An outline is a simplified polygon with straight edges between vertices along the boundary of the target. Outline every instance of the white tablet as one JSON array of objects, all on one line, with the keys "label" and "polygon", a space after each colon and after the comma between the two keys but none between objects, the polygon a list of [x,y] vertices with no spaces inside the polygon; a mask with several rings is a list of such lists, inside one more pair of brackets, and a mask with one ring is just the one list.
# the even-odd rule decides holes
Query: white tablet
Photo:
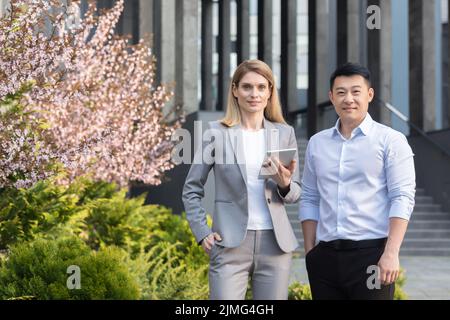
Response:
[{"label": "white tablet", "polygon": [[[276,158],[286,167],[288,167],[290,163],[294,158],[295,154],[297,150],[296,148],[292,148],[290,149],[284,149],[267,151],[266,158],[265,156],[264,162],[270,157]],[[269,167],[261,167],[259,174],[259,179],[264,179],[271,176],[275,174],[277,172],[274,172],[275,168]]]}]

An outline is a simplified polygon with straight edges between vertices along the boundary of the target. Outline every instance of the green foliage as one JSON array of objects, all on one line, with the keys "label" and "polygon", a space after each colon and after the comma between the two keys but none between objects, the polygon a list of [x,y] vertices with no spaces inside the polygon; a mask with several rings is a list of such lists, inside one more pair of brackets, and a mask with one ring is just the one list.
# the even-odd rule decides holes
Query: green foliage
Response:
[{"label": "green foliage", "polygon": [[172,230],[162,228],[166,221],[176,218],[169,210],[161,206],[152,205],[144,206],[144,197],[129,199],[125,199],[125,191],[123,190],[113,195],[110,199],[94,199],[86,205],[86,209],[89,213],[85,219],[86,232],[88,235],[87,242],[94,250],[104,246],[114,245],[125,248],[135,255],[141,248],[148,249],[154,244],[171,237],[168,232]]},{"label": "green foliage", "polygon": [[[138,279],[141,275],[132,273],[129,267],[129,259],[125,251],[112,247],[95,252],[79,239],[72,238],[60,240],[51,240],[37,239],[33,241],[19,243],[11,247],[10,253],[7,260],[2,262],[0,269],[0,298],[5,299],[15,298],[20,299],[33,297],[39,299],[137,299],[141,296],[138,284]],[[67,289],[67,268],[72,265],[79,265],[81,272],[81,289]]]},{"label": "green foliage", "polygon": [[289,286],[288,291],[288,300],[312,300],[311,290],[309,285],[301,283],[297,281],[295,281]]},{"label": "green foliage", "polygon": [[400,273],[398,278],[395,283],[394,300],[407,300],[408,298],[407,294],[404,292],[403,288],[402,288],[406,281],[405,273],[403,268],[400,268]]},{"label": "green foliage", "polygon": [[30,81],[24,84],[21,88],[14,93],[7,94],[3,99],[0,99],[0,113],[3,116],[15,114],[23,115],[23,107],[21,104],[21,100],[24,94],[30,90],[34,84],[34,81]]},{"label": "green foliage", "polygon": [[[65,229],[82,238],[91,248],[96,250],[102,247],[113,245],[126,249],[133,257],[142,250],[147,251],[155,245],[165,241],[171,243],[179,242],[184,243],[188,248],[194,240],[185,217],[172,214],[171,210],[159,205],[144,205],[145,195],[127,200],[125,190],[105,194],[104,189],[97,190],[103,196],[89,199],[84,195],[84,204],[79,205],[78,215],[72,215],[66,224]],[[184,249],[185,254],[188,249]]]},{"label": "green foliage", "polygon": [[[125,190],[117,190],[116,185],[100,182],[94,182],[84,177],[67,187],[53,186],[50,181],[37,183],[32,189],[12,189],[4,190],[0,202],[0,233],[2,248],[12,245],[9,253],[0,254],[3,262],[3,270],[14,274],[16,266],[10,263],[12,256],[24,247],[13,245],[17,242],[24,241],[50,244],[64,241],[83,240],[83,251],[94,253],[98,260],[113,247],[127,253],[127,258],[122,261],[135,277],[140,299],[206,299],[208,292],[207,270],[209,261],[208,257],[194,239],[184,216],[175,215],[167,208],[157,205],[144,205],[144,196],[127,200]],[[89,295],[79,293],[75,296],[67,296],[67,290],[59,288],[53,295],[38,293],[30,296],[29,291],[16,289],[2,293],[4,298],[28,299],[34,296],[45,299],[57,296],[63,299],[95,299],[106,293],[90,289]],[[97,276],[102,281],[106,281],[104,274],[87,267],[84,272],[89,272],[94,280]],[[17,288],[20,284],[3,277],[4,284]],[[51,279],[41,278],[42,287],[49,286]],[[66,269],[60,279],[67,279]],[[29,284],[23,282],[20,286],[28,288]],[[84,285],[89,287],[90,282],[86,279]],[[64,253],[58,250],[58,256]],[[37,256],[44,254],[40,251]],[[6,226],[12,226],[9,230]]]},{"label": "green foliage", "polygon": [[33,187],[26,189],[7,188],[0,190],[0,250],[5,248],[9,245],[22,240],[33,240],[36,236],[49,237],[55,234],[67,233],[79,235],[86,231],[84,227],[89,203],[95,199],[112,198],[117,192],[117,187],[113,184],[101,182],[93,182],[86,178],[80,178],[68,187],[54,185],[52,180],[38,182]]},{"label": "green foliage", "polygon": [[95,199],[110,199],[117,193],[118,189],[117,184],[100,181],[93,181],[87,176],[79,178],[70,184],[67,192],[73,194],[77,195],[79,199],[77,204],[80,206],[84,205]]},{"label": "green foliage", "polygon": [[149,271],[150,287],[150,298],[153,299],[163,300],[167,299],[178,300],[192,299],[196,300],[201,299],[208,299],[208,282],[207,278],[208,272],[208,263],[195,262],[195,265],[184,258],[191,256],[193,251],[198,251],[198,245],[191,246],[185,254],[186,246],[179,243],[160,242],[151,249],[149,253],[151,258],[151,262]]},{"label": "green foliage", "polygon": [[54,227],[67,221],[70,216],[80,209],[77,205],[78,199],[78,195],[66,191],[64,187],[55,186],[48,182],[39,182],[31,188],[25,189],[6,188],[0,191],[0,249],[4,249],[9,245],[22,240],[33,240],[37,234],[47,232]]}]

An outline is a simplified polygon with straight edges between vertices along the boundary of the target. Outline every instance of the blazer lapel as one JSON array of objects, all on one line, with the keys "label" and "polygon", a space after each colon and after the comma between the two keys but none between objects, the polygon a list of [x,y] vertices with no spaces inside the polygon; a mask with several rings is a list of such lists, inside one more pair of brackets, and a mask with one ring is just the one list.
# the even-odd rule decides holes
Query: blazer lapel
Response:
[{"label": "blazer lapel", "polygon": [[[266,144],[266,152],[272,150],[276,150],[280,149],[280,144],[279,131],[273,123],[265,118],[264,119],[265,140]],[[271,197],[271,193],[270,189],[267,184],[269,178],[265,178],[264,181],[264,185],[266,199]]]},{"label": "blazer lapel", "polygon": [[276,150],[280,149],[280,146],[279,131],[273,123],[265,118],[264,117],[263,124],[264,122],[264,127],[266,146],[266,152],[270,150]]},{"label": "blazer lapel", "polygon": [[243,180],[247,186],[247,178],[245,162],[245,156],[244,152],[243,143],[242,129],[241,125],[237,125],[227,130],[227,133],[230,140],[235,157],[235,160],[240,170]]}]

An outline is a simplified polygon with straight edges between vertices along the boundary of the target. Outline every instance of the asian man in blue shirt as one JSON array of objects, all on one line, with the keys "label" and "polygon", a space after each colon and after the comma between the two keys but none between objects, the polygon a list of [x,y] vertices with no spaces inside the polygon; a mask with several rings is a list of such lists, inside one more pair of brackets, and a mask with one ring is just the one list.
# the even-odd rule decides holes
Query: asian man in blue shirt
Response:
[{"label": "asian man in blue shirt", "polygon": [[[329,97],[339,117],[334,127],[315,134],[309,141],[306,153],[299,210],[299,215],[303,231],[306,257],[305,258],[313,299],[393,299],[395,282],[399,274],[399,252],[414,205],[415,185],[415,174],[412,150],[403,134],[373,120],[368,112],[368,107],[374,96],[374,91],[371,86],[369,69],[357,64],[348,63],[341,66],[331,75]],[[375,282],[370,282],[371,270],[378,270]]]}]

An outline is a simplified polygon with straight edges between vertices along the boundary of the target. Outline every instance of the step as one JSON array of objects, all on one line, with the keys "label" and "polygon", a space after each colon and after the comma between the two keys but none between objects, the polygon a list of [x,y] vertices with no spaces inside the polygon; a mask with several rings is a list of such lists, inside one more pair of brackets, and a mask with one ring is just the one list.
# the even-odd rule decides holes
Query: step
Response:
[{"label": "step", "polygon": [[417,188],[416,191],[415,196],[424,196],[426,195],[425,190],[421,188]]},{"label": "step", "polygon": [[427,229],[408,229],[405,236],[405,239],[415,239],[430,238],[434,239],[441,238],[449,238],[450,236],[450,230],[446,229],[431,229],[433,230]]},{"label": "step", "polygon": [[411,216],[411,221],[426,220],[438,220],[443,221],[450,220],[450,213],[444,212],[426,212],[414,211]]},{"label": "step", "polygon": [[434,202],[433,198],[430,196],[417,196],[416,194],[415,199],[416,206],[418,204],[433,204]]},{"label": "step", "polygon": [[288,215],[288,216],[297,217],[298,217],[298,213],[299,211],[298,207],[287,207],[285,208]]},{"label": "step", "polygon": [[408,230],[411,229],[449,229],[450,231],[450,219],[448,220],[411,220],[408,225]]},{"label": "step", "polygon": [[303,240],[303,234],[301,230],[299,229],[294,229],[294,233],[297,239],[301,240],[302,238]]},{"label": "step", "polygon": [[414,211],[431,212],[438,212],[442,209],[440,204],[416,204],[414,207]]},{"label": "step", "polygon": [[426,248],[402,248],[400,251],[400,255],[403,256],[450,256],[450,248],[436,248],[432,249]]},{"label": "step", "polygon": [[430,249],[439,248],[450,248],[450,238],[430,239],[426,238],[422,238],[420,239],[405,239],[402,244],[401,248],[432,248]]}]

